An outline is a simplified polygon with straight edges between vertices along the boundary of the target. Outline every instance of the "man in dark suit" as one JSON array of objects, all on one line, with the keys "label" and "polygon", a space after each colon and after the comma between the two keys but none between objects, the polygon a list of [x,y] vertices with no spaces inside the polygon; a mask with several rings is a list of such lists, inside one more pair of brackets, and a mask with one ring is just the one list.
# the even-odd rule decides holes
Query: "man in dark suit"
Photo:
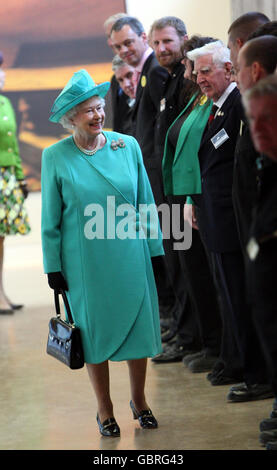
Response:
[{"label": "man in dark suit", "polygon": [[[246,268],[248,264],[248,258],[246,247],[249,240],[249,233],[253,215],[253,209],[256,203],[260,182],[260,174],[257,170],[256,162],[260,162],[262,167],[264,163],[264,158],[255,148],[251,136],[247,117],[242,123],[239,137],[236,144],[233,182],[233,202]],[[269,34],[276,33],[276,23],[267,22],[248,37],[254,36],[256,38],[247,40],[239,50],[236,60],[236,76],[240,91],[242,95],[264,77],[274,72],[277,62],[277,38]],[[248,387],[241,391],[232,390],[233,394],[238,393],[246,398],[257,392],[259,387],[255,386],[255,392],[251,384],[262,384],[268,381],[267,377],[265,360],[253,316],[253,309],[250,303],[250,307],[245,313],[245,327],[248,333],[247,360]]]},{"label": "man in dark suit", "polygon": [[[129,97],[123,90],[120,86],[114,74],[111,78],[111,85],[106,98],[106,103],[108,106],[111,101],[111,126],[114,131],[122,133],[126,132],[126,127],[129,132],[129,127],[128,127],[130,107],[129,106]],[[108,46],[114,51],[113,44],[111,38],[111,30],[114,23],[119,19],[128,15],[125,13],[118,13],[108,17],[105,21],[103,25],[107,41]]]},{"label": "man in dark suit", "polygon": [[[133,110],[133,134],[138,141],[141,148],[145,166],[148,174],[155,199],[157,205],[163,202],[163,192],[160,180],[152,169],[155,167],[154,140],[155,124],[161,98],[163,93],[164,83],[168,75],[167,71],[163,68],[159,66],[158,62],[152,49],[148,44],[147,36],[140,21],[133,17],[125,17],[116,21],[111,30],[111,36],[113,43],[113,48],[123,61],[134,67],[134,72],[133,79],[136,89],[136,98]],[[151,73],[151,82],[149,78]]]},{"label": "man in dark suit", "polygon": [[[223,327],[224,331],[221,354],[225,367],[233,372],[238,368],[243,367],[246,383],[232,388],[228,396],[229,401],[242,401],[272,397],[272,388],[267,384],[261,384],[251,383],[251,378],[247,376],[247,355],[249,351],[248,344],[249,340],[245,320],[248,316],[249,306],[246,301],[246,282],[244,260],[240,242],[232,199],[232,194],[234,159],[236,143],[240,131],[241,121],[244,117],[240,93],[232,79],[232,66],[229,49],[218,41],[186,54],[193,61],[198,83],[201,89],[214,103],[213,110],[206,129],[203,134],[198,155],[201,170],[202,190],[201,196],[193,196],[198,225],[206,244],[214,259],[220,282],[222,294],[226,307]],[[251,394],[247,385],[251,385]]]},{"label": "man in dark suit", "polygon": [[259,12],[248,12],[235,19],[230,26],[228,30],[228,46],[230,50],[230,58],[233,66],[234,72],[236,75],[237,63],[237,59],[240,48],[244,45],[248,38],[250,34],[257,30],[261,26],[265,24],[270,21],[268,17],[263,13]]},{"label": "man in dark suit", "polygon": [[[277,49],[276,22],[270,22],[253,34],[254,38],[247,41],[238,54],[238,69],[237,78],[242,95],[246,97],[247,112],[250,125],[244,124],[256,154],[256,160],[252,159],[251,166],[248,160],[240,162],[237,172],[243,182],[248,182],[252,173],[256,176],[255,196],[246,207],[246,220],[243,240],[246,257],[247,272],[250,286],[251,318],[253,324],[256,328],[255,335],[260,340],[255,354],[263,352],[264,376],[270,371],[269,380],[272,384],[275,398],[271,419],[261,422],[261,440],[272,438],[277,439],[277,396],[276,337],[277,333],[276,314],[276,290],[274,280],[276,268],[276,245],[273,234],[276,228],[276,214],[277,194],[276,189],[277,165],[270,160],[276,158],[276,122],[275,118],[276,94],[276,81],[272,75],[276,68],[277,62]],[[237,186],[236,190],[238,202],[240,200],[241,192]],[[238,143],[246,141],[244,131]],[[269,434],[274,429],[275,437]],[[239,157],[246,157],[241,151]],[[269,77],[267,83],[264,77]]]},{"label": "man in dark suit", "polygon": [[[237,144],[234,167],[233,194],[233,201],[238,225],[239,233],[243,248],[245,248],[245,244],[248,240],[248,234],[251,221],[251,212],[257,189],[256,181],[255,164],[258,155],[253,145],[248,125],[245,119],[244,119]],[[230,50],[230,56],[233,66],[235,76],[237,80],[238,66],[238,56],[241,49],[247,41],[249,37],[261,28],[270,24],[269,18],[261,12],[249,12],[242,15],[233,22],[228,30],[228,46]],[[263,34],[271,34],[270,32]]]},{"label": "man in dark suit", "polygon": [[[148,44],[147,36],[141,23],[137,18],[127,16],[116,21],[113,25],[111,31],[111,38],[114,50],[123,61],[132,66],[134,70],[133,79],[135,85],[136,93],[135,102],[132,108],[132,134],[137,140],[140,146],[142,153],[145,167],[149,178],[155,201],[157,206],[164,201],[162,181],[160,174],[155,161],[154,142],[155,123],[160,101],[162,94],[165,80],[168,74],[164,68],[160,67],[153,51]],[[171,311],[176,301],[172,289],[165,266],[163,257],[157,257],[152,259],[160,304],[160,310]],[[149,78],[151,72],[151,82]]]},{"label": "man in dark suit", "polygon": [[[277,102],[277,77],[274,73],[258,81],[254,86],[247,90],[243,96],[247,117],[250,123],[250,130],[256,150],[265,157],[257,161],[257,168],[260,180],[258,195],[255,205],[247,248],[248,256],[248,274],[253,310],[253,315],[267,364],[267,371],[274,393],[275,398],[270,418],[263,420],[260,424],[261,435],[259,440],[270,450],[277,450],[277,344],[276,340],[277,332],[277,298],[276,279],[277,257],[277,217],[276,213],[277,201],[277,116],[276,112]],[[269,54],[273,54],[271,48]]]},{"label": "man in dark suit", "polygon": [[112,97],[112,105],[113,109],[118,111],[114,115],[113,129],[118,132],[125,134],[132,135],[133,130],[132,125],[132,112],[135,101],[135,88],[133,80],[134,68],[126,63],[116,55],[113,59],[112,64],[112,68],[114,75],[111,81]]}]

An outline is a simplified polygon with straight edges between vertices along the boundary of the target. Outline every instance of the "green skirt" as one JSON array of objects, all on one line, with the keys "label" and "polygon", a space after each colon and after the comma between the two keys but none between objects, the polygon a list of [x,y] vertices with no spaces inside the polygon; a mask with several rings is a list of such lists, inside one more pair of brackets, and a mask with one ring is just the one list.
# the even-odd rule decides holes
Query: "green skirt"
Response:
[{"label": "green skirt", "polygon": [[0,167],[0,236],[12,235],[17,233],[24,235],[29,233],[31,229],[29,223],[28,215],[24,206],[24,196],[18,181],[16,180],[14,167]]}]

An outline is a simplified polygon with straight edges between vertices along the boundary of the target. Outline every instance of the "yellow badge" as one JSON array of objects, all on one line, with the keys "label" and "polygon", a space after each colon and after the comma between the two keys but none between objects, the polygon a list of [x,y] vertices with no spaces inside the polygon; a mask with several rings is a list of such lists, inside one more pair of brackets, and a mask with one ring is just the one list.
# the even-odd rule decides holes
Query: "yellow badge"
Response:
[{"label": "yellow badge", "polygon": [[207,97],[206,95],[202,95],[202,96],[199,102],[199,105],[202,106],[206,103],[208,98]]},{"label": "yellow badge", "polygon": [[147,80],[145,75],[143,75],[141,79],[141,86],[144,87],[146,86]]}]

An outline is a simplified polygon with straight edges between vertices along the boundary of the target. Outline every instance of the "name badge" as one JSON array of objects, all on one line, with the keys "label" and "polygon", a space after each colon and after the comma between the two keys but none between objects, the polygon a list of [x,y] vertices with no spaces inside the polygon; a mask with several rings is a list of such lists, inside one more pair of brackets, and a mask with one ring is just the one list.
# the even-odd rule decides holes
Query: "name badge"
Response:
[{"label": "name badge", "polygon": [[164,97],[162,100],[161,98],[160,105],[160,112],[163,112],[165,110],[166,106],[166,100]]},{"label": "name badge", "polygon": [[214,145],[215,149],[219,148],[223,143],[229,139],[229,137],[225,129],[223,129],[217,133],[211,140],[212,144]]}]

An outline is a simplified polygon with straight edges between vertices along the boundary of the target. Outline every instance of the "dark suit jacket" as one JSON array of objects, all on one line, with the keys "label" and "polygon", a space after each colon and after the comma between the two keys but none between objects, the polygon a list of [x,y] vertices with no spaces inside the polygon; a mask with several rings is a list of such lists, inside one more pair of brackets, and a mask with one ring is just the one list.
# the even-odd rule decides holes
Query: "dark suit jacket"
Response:
[{"label": "dark suit jacket", "polygon": [[136,95],[136,101],[133,108],[133,115],[134,135],[138,142],[141,148],[145,167],[150,181],[156,204],[163,202],[163,197],[161,193],[163,186],[162,180],[161,165],[155,158],[155,130],[157,115],[160,105],[160,101],[162,96],[166,78],[168,77],[168,73],[165,68],[160,67],[153,51],[145,62],[137,88]]},{"label": "dark suit jacket", "polygon": [[253,208],[257,200],[257,196],[258,192],[256,160],[262,156],[255,150],[248,124],[249,123],[245,122],[242,125],[242,132],[237,141],[235,153],[233,189],[233,202],[241,241],[243,249],[244,249],[249,240],[249,232],[253,214]]},{"label": "dark suit jacket", "polygon": [[257,166],[257,173],[259,181],[256,198],[252,214],[251,227],[249,231],[248,240],[252,236],[263,243],[273,238],[276,239],[276,234],[273,233],[277,231],[277,163],[266,156],[261,156]]},{"label": "dark suit jacket", "polygon": [[[239,134],[241,122],[244,116],[239,90],[236,87],[230,94],[221,108],[221,115],[216,117],[209,127],[204,131],[198,153],[201,173],[202,193],[200,196],[193,196],[194,201],[198,207],[199,223],[201,232],[210,251],[220,253],[240,250],[240,245],[236,220],[232,199],[233,172],[236,141]],[[224,128],[229,137],[223,144],[216,149],[211,141],[211,139]]]},{"label": "dark suit jacket", "polygon": [[187,103],[181,100],[186,81],[184,77],[185,66],[179,62],[175,66],[172,74],[168,74],[167,80],[165,81],[164,92],[162,98],[163,103],[159,102],[159,108],[156,123],[155,140],[155,151],[157,156],[162,162],[166,134],[169,127],[180,113]]},{"label": "dark suit jacket", "polygon": [[132,110],[128,104],[129,98],[123,91],[120,87],[114,75],[113,75],[111,80],[111,84],[110,88],[113,118],[112,125],[113,130],[120,133],[131,135],[133,135],[132,122]]}]

